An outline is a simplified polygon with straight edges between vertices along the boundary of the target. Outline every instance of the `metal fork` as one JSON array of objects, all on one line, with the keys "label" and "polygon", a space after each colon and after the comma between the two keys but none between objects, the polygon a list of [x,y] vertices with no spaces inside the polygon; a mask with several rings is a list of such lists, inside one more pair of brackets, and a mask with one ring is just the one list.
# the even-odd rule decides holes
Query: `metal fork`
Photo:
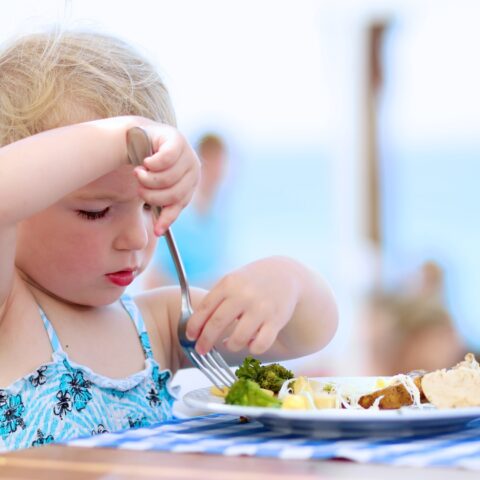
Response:
[{"label": "metal fork", "polygon": [[[181,289],[181,314],[178,326],[178,335],[180,344],[187,358],[191,361],[193,365],[200,369],[214,385],[221,389],[223,385],[229,386],[238,379],[232,372],[229,366],[219,352],[214,348],[204,355],[200,355],[195,349],[195,342],[187,339],[186,334],[186,325],[193,312],[191,304],[189,287],[182,261],[177,248],[172,232],[169,228],[164,234],[170,254],[174,263]],[[142,165],[145,158],[152,155],[153,151],[151,141],[146,130],[140,127],[132,127],[127,132],[127,146],[128,154],[131,164],[135,166]],[[156,206],[152,206],[152,211],[156,220],[159,216],[162,208]]]}]

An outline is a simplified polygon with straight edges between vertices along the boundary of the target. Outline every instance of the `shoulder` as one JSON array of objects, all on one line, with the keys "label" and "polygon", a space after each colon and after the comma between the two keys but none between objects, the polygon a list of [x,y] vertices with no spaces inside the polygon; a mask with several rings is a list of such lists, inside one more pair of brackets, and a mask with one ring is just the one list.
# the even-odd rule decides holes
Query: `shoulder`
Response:
[{"label": "shoulder", "polygon": [[[180,287],[174,286],[168,286],[147,290],[132,297],[142,313],[147,329],[149,333],[154,355],[162,360],[160,363],[174,372],[183,366],[183,354],[181,351],[178,340],[177,331],[181,308],[181,294]],[[192,287],[190,291],[192,304],[194,309],[201,301],[207,292],[204,290]]]},{"label": "shoulder", "polygon": [[[163,323],[165,319],[164,314],[169,316],[175,318],[175,328],[179,318],[181,302],[181,290],[179,286],[170,286],[166,287],[162,287],[146,290],[138,294],[133,297],[138,306]],[[192,287],[190,289],[191,299],[193,307],[199,304],[208,291],[200,288]]]}]

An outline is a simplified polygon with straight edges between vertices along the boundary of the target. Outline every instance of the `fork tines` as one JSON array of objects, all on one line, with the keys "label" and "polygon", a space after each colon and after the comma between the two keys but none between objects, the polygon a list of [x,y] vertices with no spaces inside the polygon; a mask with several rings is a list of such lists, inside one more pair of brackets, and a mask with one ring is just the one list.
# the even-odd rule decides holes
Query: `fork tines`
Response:
[{"label": "fork tines", "polygon": [[192,348],[188,348],[188,355],[194,365],[196,365],[209,379],[217,388],[222,389],[223,386],[231,386],[237,379],[230,369],[230,368],[218,351],[214,349],[203,355],[201,355]]}]

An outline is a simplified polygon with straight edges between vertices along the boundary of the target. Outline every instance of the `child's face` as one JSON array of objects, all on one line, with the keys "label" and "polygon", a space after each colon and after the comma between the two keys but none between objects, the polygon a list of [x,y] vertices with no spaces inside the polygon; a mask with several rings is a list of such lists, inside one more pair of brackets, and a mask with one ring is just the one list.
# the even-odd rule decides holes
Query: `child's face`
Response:
[{"label": "child's face", "polygon": [[19,269],[42,288],[63,299],[76,304],[95,306],[105,305],[114,302],[139,273],[143,271],[151,258],[156,243],[151,210],[137,194],[138,185],[131,166],[125,166],[106,175],[65,197],[47,209],[24,221],[19,225],[16,262]]}]

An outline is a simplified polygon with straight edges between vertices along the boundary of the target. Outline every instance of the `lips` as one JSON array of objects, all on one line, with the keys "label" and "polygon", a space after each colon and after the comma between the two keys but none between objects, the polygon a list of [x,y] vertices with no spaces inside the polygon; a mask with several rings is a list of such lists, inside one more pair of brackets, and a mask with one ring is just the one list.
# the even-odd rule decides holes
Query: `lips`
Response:
[{"label": "lips", "polygon": [[125,287],[132,283],[135,278],[135,270],[120,270],[122,271],[113,272],[105,275],[110,282],[118,286]]}]

